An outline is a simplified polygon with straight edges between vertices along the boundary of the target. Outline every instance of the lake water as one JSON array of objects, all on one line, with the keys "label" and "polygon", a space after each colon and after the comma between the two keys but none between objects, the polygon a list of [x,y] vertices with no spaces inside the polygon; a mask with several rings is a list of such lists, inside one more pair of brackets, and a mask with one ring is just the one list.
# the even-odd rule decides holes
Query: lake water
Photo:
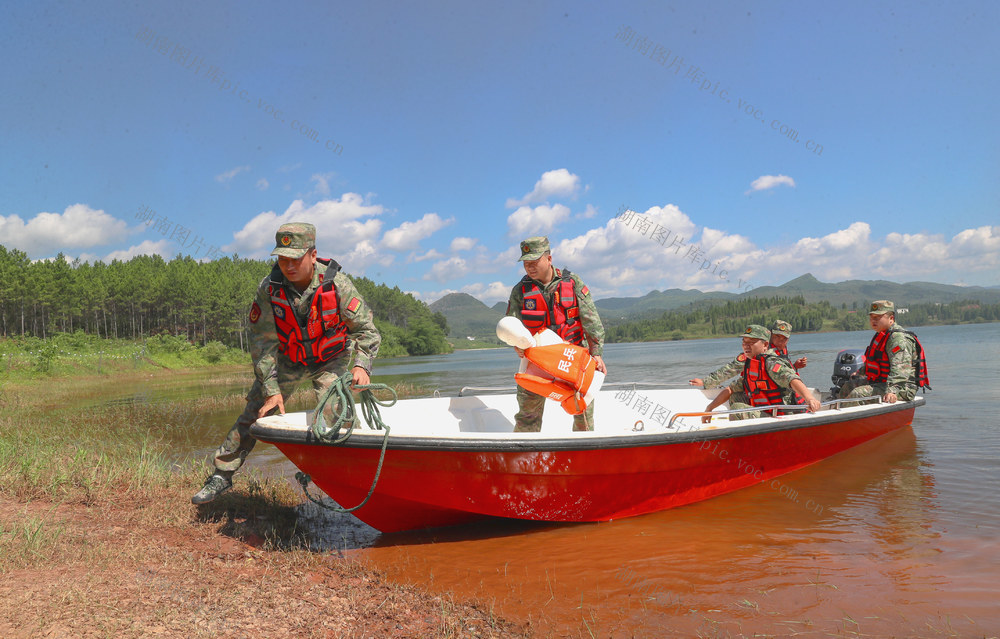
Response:
[{"label": "lake water", "polygon": [[[927,351],[933,389],[910,427],[781,478],[803,498],[797,502],[766,484],[674,510],[606,523],[563,525],[516,523],[384,536],[351,518],[302,507],[319,547],[335,547],[376,566],[395,579],[490,602],[498,615],[526,621],[556,636],[751,636],[755,633],[780,636],[996,636],[1000,631],[1000,412],[1000,324],[924,328],[917,331]],[[605,356],[609,369],[608,383],[634,381],[677,383],[708,374],[738,353],[738,338],[608,346]],[[517,357],[507,348],[378,362],[376,382],[408,382],[453,395],[461,386],[510,386]],[[845,348],[865,348],[871,332],[794,335],[789,345],[792,356],[808,356],[809,364],[801,373],[808,386],[828,389],[836,352]],[[200,424],[182,435],[189,453],[203,456],[219,443],[235,414],[204,414]],[[290,476],[294,470],[272,446],[259,445],[250,458],[251,466]]]}]

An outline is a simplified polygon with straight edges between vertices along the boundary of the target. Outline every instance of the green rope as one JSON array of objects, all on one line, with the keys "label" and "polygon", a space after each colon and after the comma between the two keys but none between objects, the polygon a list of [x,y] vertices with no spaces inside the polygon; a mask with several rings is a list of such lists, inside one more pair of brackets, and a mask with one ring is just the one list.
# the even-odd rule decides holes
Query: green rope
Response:
[{"label": "green rope", "polygon": [[[336,445],[346,442],[352,434],[356,416],[356,406],[351,386],[353,379],[352,371],[348,370],[321,394],[314,412],[314,420],[311,430],[320,441]],[[385,430],[378,464],[369,492],[361,503],[351,508],[326,505],[309,493],[307,487],[311,480],[309,475],[300,471],[295,476],[308,499],[322,508],[343,513],[349,513],[359,509],[366,504],[373,494],[381,472],[387,447],[390,427],[382,421],[379,406],[390,407],[396,403],[397,395],[394,389],[385,384],[369,384],[353,387],[361,390],[360,397],[361,411],[366,423],[371,430]],[[332,400],[331,412],[335,417],[333,426],[327,426],[323,413]],[[392,400],[381,400],[374,396],[373,390],[389,390],[392,395]],[[341,427],[345,427],[345,433],[340,433]]]}]

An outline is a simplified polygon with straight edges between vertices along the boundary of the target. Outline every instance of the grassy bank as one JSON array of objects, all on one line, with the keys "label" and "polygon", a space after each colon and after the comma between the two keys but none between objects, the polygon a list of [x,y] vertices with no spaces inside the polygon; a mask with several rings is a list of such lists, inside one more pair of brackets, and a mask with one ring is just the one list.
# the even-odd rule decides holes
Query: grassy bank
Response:
[{"label": "grassy bank", "polygon": [[229,364],[249,363],[249,355],[241,350],[228,347],[219,342],[210,342],[205,345],[196,345],[179,336],[161,335],[140,340],[100,338],[78,331],[74,333],[60,333],[44,340],[32,337],[0,338],[0,375],[39,377],[75,375],[107,375],[142,370],[203,368]]},{"label": "grassy bank", "polygon": [[[249,478],[211,505],[197,509],[188,498],[205,477],[203,467],[171,465],[172,452],[160,436],[167,416],[189,410],[188,404],[101,404],[100,390],[134,374],[127,370],[39,383],[30,379],[0,379],[0,636],[143,637],[153,635],[195,637],[241,636],[270,637],[411,637],[418,636],[491,637],[527,636],[528,630],[497,619],[485,608],[390,583],[338,553],[310,551],[310,540],[299,530],[295,508],[303,497],[284,480]],[[211,398],[202,401],[231,403],[231,397]]]}]

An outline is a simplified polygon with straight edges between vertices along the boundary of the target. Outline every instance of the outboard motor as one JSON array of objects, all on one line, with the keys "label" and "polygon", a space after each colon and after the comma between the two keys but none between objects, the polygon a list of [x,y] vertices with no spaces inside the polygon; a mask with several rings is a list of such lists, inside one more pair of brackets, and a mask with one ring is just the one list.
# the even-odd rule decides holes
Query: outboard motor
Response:
[{"label": "outboard motor", "polygon": [[851,379],[856,377],[865,375],[865,353],[864,349],[847,349],[839,352],[835,360],[833,373],[831,378],[833,385],[831,388],[831,396],[837,397],[842,386]]}]

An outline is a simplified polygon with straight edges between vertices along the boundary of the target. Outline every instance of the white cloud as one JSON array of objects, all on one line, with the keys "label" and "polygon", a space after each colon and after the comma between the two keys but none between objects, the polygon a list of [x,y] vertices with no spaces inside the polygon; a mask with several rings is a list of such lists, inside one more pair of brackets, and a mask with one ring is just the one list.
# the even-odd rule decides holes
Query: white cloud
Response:
[{"label": "white cloud", "polygon": [[325,196],[329,196],[331,192],[329,181],[336,175],[334,172],[323,174],[313,174],[310,178],[311,181],[315,182],[316,186],[312,194],[317,194]]},{"label": "white cloud", "polygon": [[471,250],[478,244],[478,240],[474,238],[464,237],[455,237],[450,244],[450,250],[453,252],[466,251]]},{"label": "white cloud", "polygon": [[499,281],[494,281],[487,284],[477,283],[470,284],[462,287],[461,291],[475,297],[487,305],[491,307],[500,301],[506,302],[509,298],[513,283],[506,283]]},{"label": "white cloud", "polygon": [[414,222],[404,222],[399,226],[386,232],[382,239],[382,245],[391,250],[401,251],[414,250],[418,247],[420,242],[442,228],[454,222],[454,218],[443,219],[435,213],[427,213],[421,219]]},{"label": "white cloud", "polygon": [[268,180],[264,178],[260,178],[256,184],[256,189],[263,191],[269,188],[269,184]]},{"label": "white cloud", "polygon": [[215,181],[225,184],[229,182],[239,174],[250,170],[251,166],[240,166],[215,176]]},{"label": "white cloud", "polygon": [[445,256],[435,249],[431,249],[421,255],[413,255],[412,260],[416,262],[421,262],[429,260],[439,260]]},{"label": "white cloud", "polygon": [[529,236],[546,235],[552,231],[556,225],[570,218],[570,209],[561,203],[553,205],[541,205],[533,208],[529,206],[522,206],[509,215],[507,222],[508,226],[508,236],[512,239],[519,240]]},{"label": "white cloud", "polygon": [[[651,208],[641,214],[644,224],[628,224],[616,218],[552,245],[554,266],[568,268],[579,274],[597,297],[645,295],[649,290],[674,288],[741,293],[762,285],[778,285],[809,272],[823,281],[834,282],[850,279],[885,279],[904,282],[922,278],[945,282],[965,280],[973,273],[980,273],[979,284],[995,285],[1000,267],[1000,225],[963,230],[951,238],[925,233],[890,233],[883,237],[874,237],[869,223],[858,221],[824,235],[760,247],[747,236],[699,226],[673,204]],[[451,280],[470,273],[502,272],[511,282],[473,283],[458,288],[491,305],[507,298],[511,286],[522,272],[516,263],[518,252],[515,245],[491,257],[481,256],[467,261],[456,258],[438,263],[424,279]]]},{"label": "white cloud", "polygon": [[434,303],[449,294],[460,292],[465,293],[477,298],[486,305],[491,307],[500,301],[506,302],[509,298],[512,284],[505,283],[500,281],[495,281],[488,283],[474,283],[463,286],[459,289],[451,288],[445,288],[440,290],[417,293],[413,293],[415,297],[429,304]]},{"label": "white cloud", "polygon": [[442,283],[448,281],[463,277],[469,272],[468,262],[464,259],[456,256],[442,261],[436,262],[431,268],[422,278],[426,280],[434,280]]},{"label": "white cloud", "polygon": [[792,187],[796,186],[794,179],[785,175],[763,175],[756,179],[751,184],[751,189],[744,193],[747,194],[757,191],[767,190],[782,185],[786,185]]},{"label": "white cloud", "polygon": [[581,219],[588,219],[592,218],[596,216],[598,212],[596,208],[592,205],[588,204],[583,212],[576,216]]},{"label": "white cloud", "polygon": [[459,292],[455,289],[451,288],[446,288],[436,291],[424,291],[426,292],[414,291],[410,292],[415,298],[429,304],[431,304],[439,300],[449,294]]},{"label": "white cloud", "polygon": [[513,208],[528,204],[546,202],[554,197],[566,198],[575,196],[578,192],[580,187],[580,181],[578,176],[571,173],[565,168],[545,172],[536,183],[532,191],[519,200],[513,198],[507,199],[506,208]]},{"label": "white cloud", "polygon": [[174,245],[167,239],[157,240],[158,241],[145,240],[138,244],[123,250],[113,251],[102,258],[102,262],[109,263],[116,259],[123,261],[127,261],[139,255],[159,255],[166,259],[172,258],[176,253],[173,249]]},{"label": "white cloud", "polygon": [[75,204],[68,207],[61,213],[40,212],[26,222],[19,215],[0,216],[0,237],[6,247],[20,249],[30,256],[39,254],[50,255],[67,248],[85,248],[113,244],[126,238],[130,232],[127,223],[108,214],[104,210],[93,209],[84,204]]},{"label": "white cloud", "polygon": [[278,214],[273,211],[262,212],[253,217],[240,229],[233,234],[235,240],[222,248],[229,253],[238,252],[241,256],[267,259],[274,246],[274,237],[279,225],[290,222],[310,222],[317,227],[317,244],[321,257],[335,257],[348,272],[361,274],[367,265],[392,263],[392,256],[379,255],[375,247],[383,223],[375,217],[383,213],[383,207],[376,205],[366,205],[361,195],[354,193],[344,193],[339,200],[335,199],[322,200],[310,206],[299,200],[294,200],[283,213]]}]

